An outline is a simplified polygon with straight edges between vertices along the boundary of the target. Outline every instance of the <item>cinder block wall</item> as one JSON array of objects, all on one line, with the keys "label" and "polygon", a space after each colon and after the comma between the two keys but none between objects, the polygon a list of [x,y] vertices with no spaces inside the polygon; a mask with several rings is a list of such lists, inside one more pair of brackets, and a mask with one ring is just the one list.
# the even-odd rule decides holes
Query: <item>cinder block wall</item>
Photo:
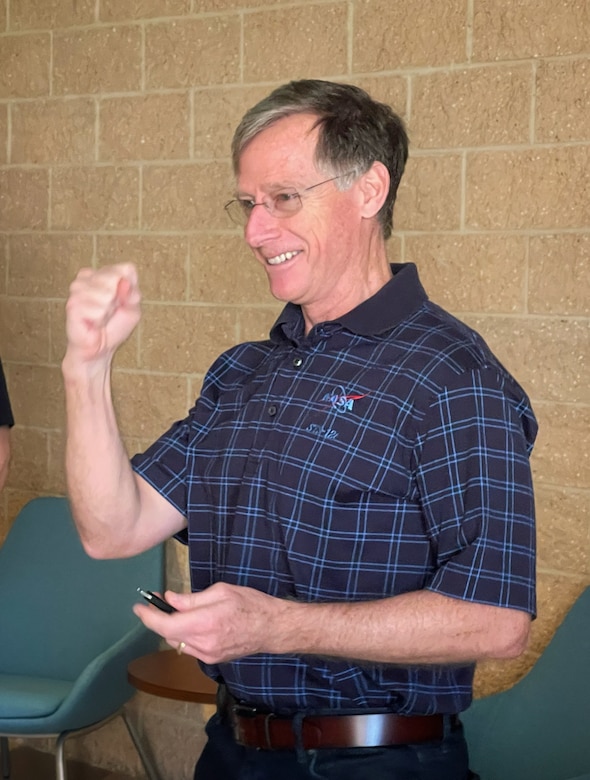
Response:
[{"label": "cinder block wall", "polygon": [[[228,151],[231,132],[243,111],[273,86],[291,78],[317,77],[354,81],[395,106],[409,124],[412,154],[396,210],[391,259],[417,262],[431,297],[479,329],[531,394],[542,427],[534,457],[539,524],[539,614],[530,651],[514,664],[483,664],[476,679],[479,696],[511,684],[529,669],[576,595],[590,578],[589,336],[590,6],[585,0],[411,0],[406,4],[387,0],[115,0],[0,0],[0,349],[18,423],[14,431],[14,458],[9,484],[0,497],[0,539],[23,502],[37,494],[63,493],[63,393],[59,366],[64,347],[64,300],[77,268],[132,259],[138,265],[145,299],[142,324],[117,357],[114,382],[121,425],[130,453],[144,447],[193,403],[208,364],[220,351],[239,340],[264,337],[279,308],[267,293],[265,280],[222,211],[232,189]],[[202,708],[138,695],[133,712],[149,738],[164,777],[188,778],[201,741]],[[81,758],[140,773],[125,733],[114,726],[75,743]],[[172,587],[187,586],[184,550],[170,545],[168,573]]]}]

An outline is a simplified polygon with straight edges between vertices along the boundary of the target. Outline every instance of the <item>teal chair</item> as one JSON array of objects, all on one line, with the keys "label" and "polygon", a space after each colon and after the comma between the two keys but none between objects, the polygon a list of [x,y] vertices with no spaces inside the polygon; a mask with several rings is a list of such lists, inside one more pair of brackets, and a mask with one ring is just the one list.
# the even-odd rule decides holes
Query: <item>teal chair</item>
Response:
[{"label": "teal chair", "polygon": [[60,497],[41,497],[31,500],[18,514],[0,551],[0,744],[3,778],[10,778],[9,737],[56,737],[56,778],[65,780],[64,741],[70,733],[97,728],[117,714],[122,715],[145,766],[150,764],[122,707],[135,692],[127,680],[127,665],[132,659],[158,649],[159,637],[146,629],[132,612],[132,605],[137,599],[136,588],[140,586],[158,591],[163,586],[163,550],[161,546],[133,558],[118,560],[94,560],[84,552],[73,523],[67,499]]},{"label": "teal chair", "polygon": [[475,701],[462,717],[470,752],[470,767],[485,780],[590,780],[590,586],[577,600],[547,647],[529,673],[510,689]]}]

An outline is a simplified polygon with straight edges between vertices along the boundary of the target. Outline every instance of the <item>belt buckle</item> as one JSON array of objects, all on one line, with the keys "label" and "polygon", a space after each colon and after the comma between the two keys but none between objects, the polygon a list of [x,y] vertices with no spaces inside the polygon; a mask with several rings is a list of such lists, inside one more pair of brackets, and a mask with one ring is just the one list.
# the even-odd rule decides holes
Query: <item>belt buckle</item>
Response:
[{"label": "belt buckle", "polygon": [[260,714],[260,710],[256,707],[237,702],[231,705],[231,709],[232,713],[238,717],[252,718]]},{"label": "belt buckle", "polygon": [[[254,719],[258,718],[262,719],[262,723],[258,722],[255,727],[256,731],[259,735],[264,737],[265,748],[270,750],[274,748],[270,732],[270,722],[278,717],[273,712],[265,712],[256,707],[243,704],[237,702],[231,707],[232,713],[236,718]],[[234,725],[235,732],[238,736],[238,742],[242,736],[242,731],[239,724],[239,721],[235,720]],[[262,728],[262,735],[260,733],[260,725]]]}]

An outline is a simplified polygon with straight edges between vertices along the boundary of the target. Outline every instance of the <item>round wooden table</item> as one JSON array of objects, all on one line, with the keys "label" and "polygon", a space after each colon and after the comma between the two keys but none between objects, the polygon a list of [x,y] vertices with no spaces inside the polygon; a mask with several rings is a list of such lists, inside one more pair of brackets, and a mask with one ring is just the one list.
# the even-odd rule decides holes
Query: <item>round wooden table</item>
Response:
[{"label": "round wooden table", "polygon": [[162,697],[184,701],[215,704],[218,685],[201,671],[197,661],[193,656],[183,654],[179,655],[174,649],[155,652],[138,658],[129,663],[127,672],[129,682],[136,688],[141,691]]}]

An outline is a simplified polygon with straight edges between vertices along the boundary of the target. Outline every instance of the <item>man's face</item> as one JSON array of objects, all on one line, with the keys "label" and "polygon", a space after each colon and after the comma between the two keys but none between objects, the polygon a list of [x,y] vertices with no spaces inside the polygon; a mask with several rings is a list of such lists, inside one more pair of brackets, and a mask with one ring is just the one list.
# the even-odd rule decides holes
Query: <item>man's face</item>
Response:
[{"label": "man's face", "polygon": [[354,306],[345,304],[359,283],[358,272],[362,258],[361,243],[361,218],[356,184],[344,192],[337,189],[336,182],[329,182],[307,192],[303,190],[332,177],[329,172],[318,170],[313,160],[317,139],[317,130],[312,130],[316,117],[309,114],[298,114],[280,120],[256,136],[245,148],[241,155],[238,179],[238,195],[258,203],[282,192],[301,192],[302,209],[291,216],[272,216],[264,205],[254,207],[244,231],[245,239],[267,274],[272,294],[280,300],[293,302],[302,305],[308,325],[336,317]]}]

